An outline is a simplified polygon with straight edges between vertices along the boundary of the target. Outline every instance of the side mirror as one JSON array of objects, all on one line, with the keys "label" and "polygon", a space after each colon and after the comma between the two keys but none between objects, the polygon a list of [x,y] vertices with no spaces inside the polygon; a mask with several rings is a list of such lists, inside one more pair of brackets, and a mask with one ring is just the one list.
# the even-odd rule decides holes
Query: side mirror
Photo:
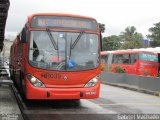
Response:
[{"label": "side mirror", "polygon": [[20,39],[20,35],[17,35],[18,42]]},{"label": "side mirror", "polygon": [[102,52],[102,35],[100,30],[100,49]]},{"label": "side mirror", "polygon": [[24,27],[21,34],[21,43],[26,43],[26,32]]}]

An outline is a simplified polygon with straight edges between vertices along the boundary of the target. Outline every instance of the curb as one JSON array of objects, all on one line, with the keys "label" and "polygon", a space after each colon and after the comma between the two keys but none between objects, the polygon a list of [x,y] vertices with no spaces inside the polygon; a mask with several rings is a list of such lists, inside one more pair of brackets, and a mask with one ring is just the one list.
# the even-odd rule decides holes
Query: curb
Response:
[{"label": "curb", "polygon": [[109,85],[122,88],[130,90],[139,92],[148,94],[160,97],[160,92],[152,91],[150,91],[145,89],[139,88],[135,86],[125,85],[127,84],[121,84],[109,83],[101,81],[102,85],[103,84]]}]

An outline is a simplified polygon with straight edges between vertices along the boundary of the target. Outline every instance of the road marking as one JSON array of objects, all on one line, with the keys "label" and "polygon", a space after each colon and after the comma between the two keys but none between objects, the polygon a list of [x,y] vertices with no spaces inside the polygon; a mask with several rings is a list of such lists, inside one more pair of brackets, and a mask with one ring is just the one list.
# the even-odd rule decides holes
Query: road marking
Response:
[{"label": "road marking", "polygon": [[[159,97],[160,95],[159,96],[151,95],[146,93],[142,93],[137,91],[128,91],[128,93],[123,93],[123,92],[112,92],[112,93],[110,91],[100,91],[103,92],[103,94],[100,94],[100,96],[107,95],[108,96],[109,95],[109,96],[117,96],[118,97],[118,96],[128,96],[128,97],[131,97],[134,98],[137,97],[137,95],[140,96],[141,98],[137,98],[137,99],[143,99],[143,98],[152,98],[155,99],[155,98],[160,99],[160,97]],[[131,96],[130,94],[132,94]],[[132,92],[132,93],[129,93]],[[160,93],[159,94],[160,94]]]},{"label": "road marking", "polygon": [[140,103],[117,103],[113,104],[98,104],[96,105],[103,106],[111,106],[124,105],[132,105],[137,106],[135,105],[144,106],[155,106],[159,107],[160,105],[160,103],[154,104]]},{"label": "road marking", "polygon": [[160,97],[158,96],[151,95],[145,94],[147,95],[141,95],[140,98],[137,98],[137,95],[132,94],[132,95],[127,94],[123,93],[102,93],[104,94],[99,96],[103,97],[105,95],[113,97],[115,96],[116,97],[122,96],[120,97],[124,96],[125,98],[126,96],[131,98],[138,99],[142,99],[146,98],[155,99],[156,98],[160,100]]}]

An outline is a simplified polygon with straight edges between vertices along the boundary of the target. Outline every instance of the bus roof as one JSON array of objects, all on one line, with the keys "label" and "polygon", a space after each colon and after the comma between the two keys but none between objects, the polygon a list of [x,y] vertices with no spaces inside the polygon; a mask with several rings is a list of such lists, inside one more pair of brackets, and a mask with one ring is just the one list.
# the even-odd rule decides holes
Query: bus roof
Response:
[{"label": "bus roof", "polygon": [[114,52],[112,51],[101,51],[101,55],[109,55],[107,54]]},{"label": "bus roof", "polygon": [[28,21],[30,22],[32,18],[32,17],[37,16],[61,16],[72,17],[83,18],[96,20],[96,19],[91,17],[79,15],[74,14],[70,14],[58,13],[36,13],[34,14],[33,14],[29,16],[28,17]]},{"label": "bus roof", "polygon": [[102,50],[101,55],[106,55],[110,53],[117,54],[122,54],[135,53],[144,53],[155,54],[157,53],[147,51],[137,50],[118,50],[114,51],[103,51]]},{"label": "bus roof", "polygon": [[117,54],[125,53],[123,54],[132,53],[143,53],[141,52],[146,53],[151,53],[155,54],[155,53],[147,51],[143,51],[137,50],[138,51],[132,50],[118,50],[120,51],[115,51],[112,53]]}]

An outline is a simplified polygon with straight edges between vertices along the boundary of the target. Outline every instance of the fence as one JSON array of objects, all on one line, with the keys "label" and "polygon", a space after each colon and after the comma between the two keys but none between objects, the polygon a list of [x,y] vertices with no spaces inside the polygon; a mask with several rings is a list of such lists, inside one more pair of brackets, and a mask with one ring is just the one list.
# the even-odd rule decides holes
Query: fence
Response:
[{"label": "fence", "polygon": [[160,78],[156,77],[140,76],[133,75],[122,73],[114,73],[106,72],[102,71],[101,74],[101,82],[105,84],[109,84],[118,86],[125,87],[136,90],[145,92],[154,94],[160,96]]}]

